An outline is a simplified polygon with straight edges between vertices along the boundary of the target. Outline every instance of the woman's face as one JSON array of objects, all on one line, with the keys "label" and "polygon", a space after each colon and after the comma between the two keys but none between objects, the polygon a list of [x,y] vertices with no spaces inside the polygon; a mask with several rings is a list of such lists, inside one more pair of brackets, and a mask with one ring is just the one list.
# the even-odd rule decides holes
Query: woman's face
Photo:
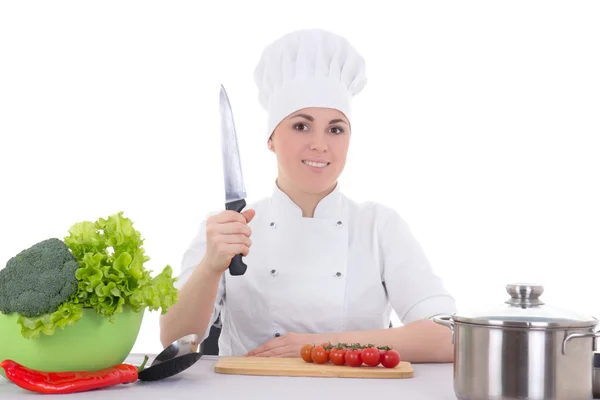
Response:
[{"label": "woman's face", "polygon": [[343,113],[335,109],[325,108],[306,108],[293,113],[287,117],[278,125],[269,141],[269,148],[276,154],[279,170],[278,181],[286,187],[292,187],[305,193],[316,194],[329,190],[337,181],[345,166],[350,139],[350,128],[348,120]]}]

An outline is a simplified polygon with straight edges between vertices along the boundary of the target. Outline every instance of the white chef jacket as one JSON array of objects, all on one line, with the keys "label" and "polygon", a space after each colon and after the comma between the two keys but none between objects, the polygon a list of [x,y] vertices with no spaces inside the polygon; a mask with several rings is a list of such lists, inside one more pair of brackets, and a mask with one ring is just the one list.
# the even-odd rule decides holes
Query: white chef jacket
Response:
[{"label": "white chef jacket", "polygon": [[[389,327],[392,307],[403,324],[441,314],[451,314],[456,311],[454,299],[444,288],[442,280],[434,274],[419,244],[412,235],[406,223],[394,210],[374,202],[358,204],[341,193],[339,185],[319,203],[312,218],[303,218],[301,209],[275,185],[272,195],[246,207],[255,209],[256,215],[250,223],[253,244],[244,260],[248,267],[245,275],[231,276],[227,270],[221,278],[210,322],[204,336],[204,340],[220,313],[222,328],[218,343],[220,355],[229,356],[243,355],[274,337],[290,332],[303,333],[323,333],[356,330],[375,330]],[[205,221],[203,221],[197,234],[184,254],[178,286],[183,286],[203,257],[206,245]]]}]

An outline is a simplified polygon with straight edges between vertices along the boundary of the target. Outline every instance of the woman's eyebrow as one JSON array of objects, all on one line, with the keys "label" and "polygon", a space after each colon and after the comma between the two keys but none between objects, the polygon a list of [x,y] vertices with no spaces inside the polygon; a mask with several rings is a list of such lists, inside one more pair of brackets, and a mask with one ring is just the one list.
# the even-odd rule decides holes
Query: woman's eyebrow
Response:
[{"label": "woman's eyebrow", "polygon": [[[301,114],[296,114],[290,117],[290,119],[301,117],[299,118],[303,118],[312,122],[314,121],[314,118],[312,116],[305,114]],[[329,122],[330,126],[332,124],[339,123],[343,123],[347,125],[349,124],[344,120],[342,119],[334,119]]]},{"label": "woman's eyebrow", "polygon": [[295,118],[300,117],[308,120],[312,122],[314,121],[314,118],[312,116],[305,114],[296,114],[289,118]]}]

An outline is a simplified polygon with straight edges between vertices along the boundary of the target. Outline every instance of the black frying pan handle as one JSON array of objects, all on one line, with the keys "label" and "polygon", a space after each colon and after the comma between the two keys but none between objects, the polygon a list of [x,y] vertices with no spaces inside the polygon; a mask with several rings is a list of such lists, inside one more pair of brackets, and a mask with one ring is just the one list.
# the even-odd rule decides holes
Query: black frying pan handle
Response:
[{"label": "black frying pan handle", "polygon": [[[236,254],[232,259],[229,268],[230,274],[233,276],[237,276],[244,275],[247,269],[247,265],[243,262],[242,258],[242,254]],[[246,201],[243,199],[237,201],[226,203],[226,209],[236,211],[240,213],[246,206]]]}]

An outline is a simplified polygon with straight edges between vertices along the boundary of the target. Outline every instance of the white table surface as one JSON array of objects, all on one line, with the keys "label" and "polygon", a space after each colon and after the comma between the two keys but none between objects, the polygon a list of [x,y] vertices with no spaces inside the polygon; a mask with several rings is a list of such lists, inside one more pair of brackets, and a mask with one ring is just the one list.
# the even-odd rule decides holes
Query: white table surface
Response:
[{"label": "white table surface", "polygon": [[[371,400],[380,398],[420,400],[456,400],[453,389],[452,364],[413,364],[414,377],[405,379],[373,379],[309,377],[285,377],[230,375],[214,373],[214,366],[219,357],[203,356],[194,366],[176,376],[161,381],[149,382],[139,381],[133,384],[117,386],[94,391],[63,395],[43,396],[23,390],[0,376],[0,399],[20,400],[37,398],[78,400],[121,399],[133,400],[150,399],[202,400],[215,399],[262,399],[291,400],[344,399]],[[139,366],[143,359],[142,355],[132,355],[125,361]],[[384,396],[388,392],[390,396]],[[149,362],[153,359],[151,355]]]}]

